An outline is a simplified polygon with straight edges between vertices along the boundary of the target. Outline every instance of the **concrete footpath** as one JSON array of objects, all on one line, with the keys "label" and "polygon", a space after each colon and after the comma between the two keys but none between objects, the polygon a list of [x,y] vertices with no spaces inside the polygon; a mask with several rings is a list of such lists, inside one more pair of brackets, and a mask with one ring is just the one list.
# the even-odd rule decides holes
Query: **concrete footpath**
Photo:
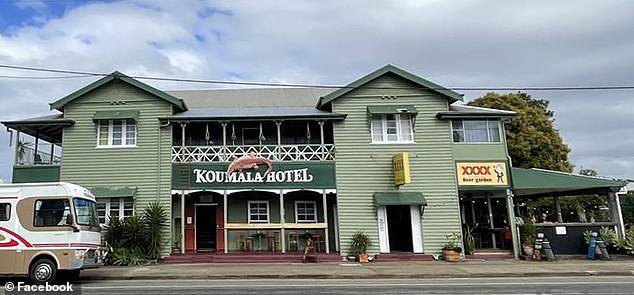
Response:
[{"label": "concrete footpath", "polygon": [[579,259],[567,259],[554,262],[520,261],[511,260],[497,261],[467,261],[456,263],[452,263],[441,261],[419,262],[378,262],[366,264],[348,263],[349,262],[308,264],[294,263],[228,263],[194,264],[162,264],[134,267],[122,267],[110,266],[82,271],[80,280],[84,281],[99,280],[136,280],[195,279],[254,279],[277,278],[312,279],[397,278],[457,278],[480,277],[516,277],[539,276],[630,276],[634,277],[634,260],[630,257],[623,257],[608,261],[591,261]]}]

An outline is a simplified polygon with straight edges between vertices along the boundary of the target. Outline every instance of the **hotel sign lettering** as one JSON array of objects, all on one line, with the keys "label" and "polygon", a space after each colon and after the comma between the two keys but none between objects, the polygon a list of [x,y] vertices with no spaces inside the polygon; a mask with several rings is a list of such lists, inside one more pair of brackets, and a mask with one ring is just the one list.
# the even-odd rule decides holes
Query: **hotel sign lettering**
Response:
[{"label": "hotel sign lettering", "polygon": [[459,186],[508,186],[508,171],[505,162],[456,162],[456,171],[458,183]]},{"label": "hotel sign lettering", "polygon": [[300,188],[309,189],[331,189],[336,188],[335,181],[335,167],[334,162],[272,162],[272,170],[266,165],[255,165],[251,168],[228,169],[228,163],[205,163],[173,164],[172,175],[172,189],[178,190],[183,189],[187,190],[194,189],[287,189]]}]

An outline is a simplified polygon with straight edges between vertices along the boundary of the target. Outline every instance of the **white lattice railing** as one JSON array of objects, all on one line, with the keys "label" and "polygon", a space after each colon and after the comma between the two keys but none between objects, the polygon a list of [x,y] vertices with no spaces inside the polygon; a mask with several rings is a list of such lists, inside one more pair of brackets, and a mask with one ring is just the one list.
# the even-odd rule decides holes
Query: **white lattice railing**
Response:
[{"label": "white lattice railing", "polygon": [[253,146],[175,146],[172,147],[172,162],[178,163],[187,162],[222,162],[231,161],[236,158],[246,154],[253,153],[258,156],[264,157],[274,161],[322,161],[335,159],[335,148],[333,144],[327,144],[323,145],[283,145],[279,146],[275,145]]}]

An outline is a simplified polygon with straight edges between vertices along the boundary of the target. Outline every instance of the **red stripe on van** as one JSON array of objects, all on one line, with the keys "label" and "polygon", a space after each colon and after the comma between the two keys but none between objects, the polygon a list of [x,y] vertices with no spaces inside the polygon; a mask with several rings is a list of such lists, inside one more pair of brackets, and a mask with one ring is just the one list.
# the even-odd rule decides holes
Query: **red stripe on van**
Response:
[{"label": "red stripe on van", "polygon": [[0,230],[5,232],[13,236],[21,242],[27,247],[34,247],[28,241],[19,235],[12,231],[6,228],[2,227],[0,227]]},{"label": "red stripe on van", "polygon": [[18,245],[18,242],[12,239],[8,242],[4,243],[0,243],[0,247],[13,247]]}]

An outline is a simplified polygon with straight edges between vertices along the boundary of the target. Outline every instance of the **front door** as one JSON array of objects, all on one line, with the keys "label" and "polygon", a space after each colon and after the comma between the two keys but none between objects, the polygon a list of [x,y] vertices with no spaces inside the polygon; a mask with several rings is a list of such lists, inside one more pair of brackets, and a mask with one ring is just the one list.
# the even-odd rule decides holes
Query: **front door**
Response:
[{"label": "front door", "polygon": [[202,205],[195,205],[195,216],[196,222],[195,226],[196,242],[196,251],[207,251],[216,249],[216,206]]},{"label": "front door", "polygon": [[410,208],[410,205],[386,205],[389,241],[389,247],[390,251],[413,252],[412,231]]}]

